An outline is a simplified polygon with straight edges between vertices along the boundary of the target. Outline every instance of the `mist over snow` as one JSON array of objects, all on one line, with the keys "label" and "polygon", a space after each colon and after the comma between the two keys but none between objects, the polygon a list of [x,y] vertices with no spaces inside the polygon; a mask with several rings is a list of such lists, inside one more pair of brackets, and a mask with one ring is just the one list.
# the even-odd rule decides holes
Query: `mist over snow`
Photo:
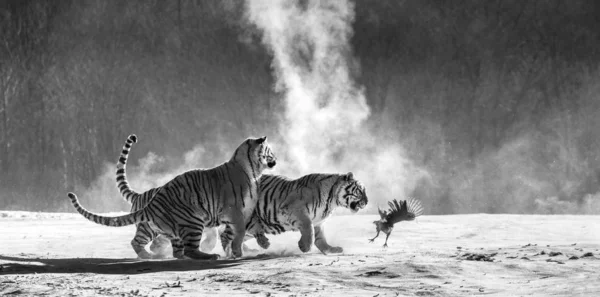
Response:
[{"label": "mist over snow", "polygon": [[[353,79],[358,68],[350,43],[354,18],[354,6],[351,1],[246,1],[245,17],[249,25],[256,26],[262,34],[262,42],[272,56],[272,68],[276,83],[274,87],[285,102],[283,116],[276,130],[257,132],[268,136],[279,161],[275,169],[264,173],[279,174],[293,178],[312,173],[337,173],[344,174],[350,172],[367,187],[369,202],[366,211],[374,212],[379,204],[385,207],[390,199],[406,199],[420,179],[428,176],[427,172],[409,160],[399,142],[391,141],[366,123],[371,113],[365,97],[364,88]],[[168,163],[164,157],[151,153],[139,160],[139,165],[129,166],[127,176],[133,189],[140,192],[163,184],[176,175],[192,168],[220,165],[202,156],[207,152],[199,143],[192,151],[186,153],[181,161],[176,158]],[[95,186],[90,194],[116,193],[103,187],[112,187],[114,171],[110,165]],[[222,161],[228,160],[226,152],[233,151],[236,147],[224,148]]]},{"label": "mist over snow", "polygon": [[353,79],[357,68],[350,42],[355,7],[351,1],[267,1],[251,0],[246,2],[248,21],[262,31],[262,41],[273,56],[272,68],[276,81],[276,90],[282,94],[285,101],[285,116],[280,125],[279,132],[283,143],[278,144],[278,151],[282,158],[278,171],[287,176],[294,177],[311,173],[344,173],[351,172],[366,185],[370,200],[369,208],[393,198],[404,199],[415,184],[426,172],[418,168],[406,157],[400,144],[386,143],[384,138],[365,124],[371,113],[365,97],[364,88]]},{"label": "mist over snow", "polygon": [[600,214],[600,67],[600,44],[597,31],[600,21],[585,0],[576,0],[556,6],[552,2],[410,1],[129,1],[125,2],[12,0],[0,7],[0,121],[0,210],[73,211],[64,194],[73,190],[91,211],[125,211],[129,210],[115,186],[116,161],[128,133],[137,133],[140,141],[132,149],[127,171],[131,187],[139,193],[160,185],[188,169],[214,167],[228,160],[236,146],[247,137],[267,136],[279,160],[277,167],[266,172],[295,178],[310,173],[352,173],[366,185],[370,203],[364,213],[373,213],[391,199],[421,198],[427,214],[487,213]]}]

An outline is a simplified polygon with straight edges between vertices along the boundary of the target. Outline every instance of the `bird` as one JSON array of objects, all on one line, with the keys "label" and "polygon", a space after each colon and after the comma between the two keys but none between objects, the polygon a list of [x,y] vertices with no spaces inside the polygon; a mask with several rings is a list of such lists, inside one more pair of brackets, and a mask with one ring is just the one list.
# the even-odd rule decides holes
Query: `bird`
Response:
[{"label": "bird", "polygon": [[404,200],[400,200],[400,203],[395,199],[387,203],[390,207],[389,212],[383,211],[379,208],[378,209],[381,219],[373,222],[375,224],[377,233],[375,237],[368,240],[372,244],[379,235],[381,231],[387,235],[383,248],[388,248],[387,242],[395,223],[403,221],[411,221],[423,214],[423,207],[420,201],[416,199]]}]

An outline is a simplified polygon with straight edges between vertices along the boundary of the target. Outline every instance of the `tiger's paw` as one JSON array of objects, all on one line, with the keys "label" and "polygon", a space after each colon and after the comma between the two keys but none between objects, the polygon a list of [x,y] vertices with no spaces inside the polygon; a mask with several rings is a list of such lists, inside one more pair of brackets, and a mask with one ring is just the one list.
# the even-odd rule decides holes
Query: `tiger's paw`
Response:
[{"label": "tiger's paw", "polygon": [[185,259],[185,257],[183,251],[184,250],[179,250],[181,251],[174,251],[172,255],[173,255],[174,258],[179,259]]},{"label": "tiger's paw", "polygon": [[303,240],[301,239],[298,243],[298,245],[300,249],[303,253],[310,251],[312,245],[310,241]]},{"label": "tiger's paw", "polygon": [[270,245],[269,239],[263,234],[258,234],[260,235],[256,235],[256,240],[258,245],[263,249],[268,249]]},{"label": "tiger's paw", "polygon": [[330,247],[327,251],[327,253],[343,253],[343,248],[341,247]]},{"label": "tiger's paw", "polygon": [[232,258],[241,258],[243,255],[242,248],[241,246],[237,247],[234,247],[232,244],[231,251]]}]

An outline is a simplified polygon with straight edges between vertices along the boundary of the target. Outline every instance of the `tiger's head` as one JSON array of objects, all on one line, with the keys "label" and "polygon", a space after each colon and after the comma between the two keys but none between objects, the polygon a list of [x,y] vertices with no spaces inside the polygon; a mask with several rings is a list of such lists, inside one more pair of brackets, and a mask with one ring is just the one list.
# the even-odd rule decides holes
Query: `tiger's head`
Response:
[{"label": "tiger's head", "polygon": [[354,178],[352,173],[350,171],[348,174],[341,176],[342,180],[341,189],[338,195],[338,204],[345,207],[350,209],[354,213],[358,212],[359,210],[364,208],[368,204],[368,199],[364,185]]},{"label": "tiger's head", "polygon": [[272,169],[276,164],[276,158],[272,150],[267,141],[267,137],[265,136],[259,138],[248,138],[237,148],[232,158],[232,160],[237,162],[259,174],[266,169]]}]

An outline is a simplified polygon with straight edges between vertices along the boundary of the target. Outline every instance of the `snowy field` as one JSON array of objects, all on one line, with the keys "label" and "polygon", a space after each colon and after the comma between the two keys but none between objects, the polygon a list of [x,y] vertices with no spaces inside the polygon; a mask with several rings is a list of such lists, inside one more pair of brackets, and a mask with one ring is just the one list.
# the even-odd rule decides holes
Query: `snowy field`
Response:
[{"label": "snowy field", "polygon": [[[335,215],[328,223],[327,233],[330,244],[344,246],[345,252],[339,255],[322,255],[315,248],[303,255],[296,246],[300,234],[296,232],[270,237],[270,250],[248,253],[242,260],[223,260],[208,262],[170,259],[147,261],[137,260],[129,244],[134,232],[134,227],[111,228],[93,224],[76,214],[15,212],[0,211],[0,296],[193,296],[216,295],[287,296],[459,296],[482,295],[507,296],[600,296],[600,216],[483,215],[423,216],[416,221],[397,224],[386,249],[382,248],[384,235],[371,244],[367,240],[374,236],[374,215]],[[248,245],[254,249],[258,248],[253,240]],[[222,253],[220,245],[215,250]]]}]

